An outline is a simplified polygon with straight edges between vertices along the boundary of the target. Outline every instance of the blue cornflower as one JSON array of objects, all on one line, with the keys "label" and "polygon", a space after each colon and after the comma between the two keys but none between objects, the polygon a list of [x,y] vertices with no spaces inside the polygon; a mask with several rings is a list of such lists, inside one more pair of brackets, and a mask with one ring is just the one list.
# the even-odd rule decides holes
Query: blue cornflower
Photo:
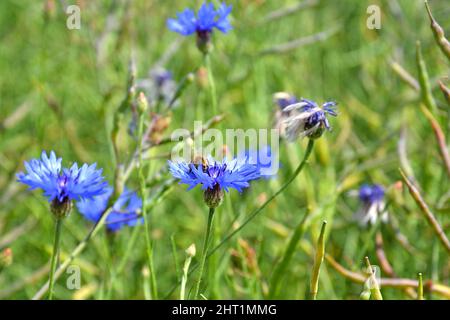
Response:
[{"label": "blue cornflower", "polygon": [[208,50],[207,46],[210,41],[210,36],[214,28],[219,30],[224,33],[226,33],[233,28],[232,27],[228,19],[232,6],[228,6],[223,2],[216,10],[213,3],[208,3],[204,2],[200,8],[196,16],[194,11],[191,9],[187,9],[177,14],[177,19],[167,19],[167,25],[170,30],[182,34],[180,35],[187,36],[196,33],[197,35],[197,44],[201,50]]},{"label": "blue cornflower", "polygon": [[41,155],[41,159],[33,159],[29,162],[24,163],[27,173],[22,172],[17,175],[18,181],[29,186],[31,190],[38,188],[42,189],[45,195],[52,204],[52,210],[55,214],[60,213],[66,216],[70,210],[70,206],[71,200],[79,200],[83,198],[91,198],[105,192],[106,183],[102,175],[102,169],[96,169],[96,164],[89,165],[85,164],[79,168],[76,162],[70,168],[62,168],[61,163],[63,158],[57,158],[52,150],[49,158],[44,150]]},{"label": "blue cornflower", "polygon": [[[113,206],[111,211],[106,218],[105,224],[110,231],[119,231],[124,225],[133,226],[139,223],[142,223],[143,218],[140,214],[142,206],[142,200],[138,197],[136,193],[125,188],[124,192],[120,196]],[[82,199],[76,203],[78,210],[86,219],[95,223],[99,221],[106,209],[110,198],[113,192],[113,188],[107,187],[106,192],[103,194],[90,199]]]},{"label": "blue cornflower", "polygon": [[217,207],[223,199],[223,191],[228,191],[231,187],[242,193],[244,188],[249,187],[249,181],[257,179],[261,177],[259,168],[255,165],[248,163],[248,159],[234,159],[229,161],[225,158],[222,162],[218,162],[211,157],[200,164],[192,163],[188,163],[184,161],[176,162],[168,161],[170,173],[176,178],[181,180],[179,182],[189,185],[188,191],[198,185],[201,185],[202,190],[205,190],[205,202],[211,207]]},{"label": "blue cornflower", "polygon": [[289,141],[293,141],[299,137],[301,138],[306,137],[313,139],[319,138],[325,130],[330,130],[331,128],[326,115],[338,116],[335,110],[336,102],[332,101],[326,102],[320,108],[316,102],[302,98],[299,102],[286,107],[282,110],[285,115],[285,119],[283,121],[286,130],[285,135]]},{"label": "blue cornflower", "polygon": [[356,215],[356,219],[363,225],[370,224],[374,225],[379,217],[383,222],[386,222],[388,218],[388,214],[384,200],[385,196],[385,190],[381,185],[375,184],[371,185],[365,184],[359,188],[358,193],[358,197],[362,204],[361,208]]},{"label": "blue cornflower", "polygon": [[372,185],[365,184],[360,187],[359,192],[359,198],[362,202],[370,204],[373,203],[381,201],[384,199],[385,192],[383,187],[380,185],[376,184]]}]

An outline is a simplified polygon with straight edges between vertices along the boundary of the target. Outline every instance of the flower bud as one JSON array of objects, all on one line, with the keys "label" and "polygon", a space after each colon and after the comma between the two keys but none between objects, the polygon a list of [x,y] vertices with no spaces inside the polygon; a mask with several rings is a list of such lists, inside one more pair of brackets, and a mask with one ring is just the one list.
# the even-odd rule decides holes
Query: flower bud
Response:
[{"label": "flower bud", "polygon": [[224,196],[224,192],[217,183],[212,190],[209,188],[205,190],[204,195],[204,200],[208,207],[213,209],[217,207],[222,203]]},{"label": "flower bud", "polygon": [[147,111],[148,107],[148,101],[144,93],[140,91],[137,102],[138,108],[138,112],[141,114],[145,113]]},{"label": "flower bud", "polygon": [[213,46],[211,40],[211,32],[209,31],[197,31],[197,46],[200,51],[205,55],[211,52],[213,48]]},{"label": "flower bud", "polygon": [[360,299],[363,300],[370,300],[371,294],[370,290],[364,290],[360,295]]},{"label": "flower bud", "polygon": [[61,203],[57,198],[56,198],[52,200],[50,207],[52,213],[54,214],[55,218],[59,219],[67,217],[70,213],[72,208],[72,202],[69,198],[65,197]]},{"label": "flower bud", "polygon": [[194,257],[196,254],[196,248],[195,244],[191,244],[186,250],[186,254],[190,257]]}]

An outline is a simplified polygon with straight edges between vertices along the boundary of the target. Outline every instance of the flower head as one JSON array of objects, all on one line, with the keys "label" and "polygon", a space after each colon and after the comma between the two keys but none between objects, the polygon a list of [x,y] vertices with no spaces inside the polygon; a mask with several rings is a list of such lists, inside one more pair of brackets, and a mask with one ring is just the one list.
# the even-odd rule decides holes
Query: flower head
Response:
[{"label": "flower head", "polygon": [[170,173],[182,183],[189,185],[188,191],[198,185],[205,191],[205,201],[211,207],[215,207],[219,205],[223,197],[223,191],[228,192],[231,187],[242,193],[244,188],[249,187],[249,181],[257,179],[261,177],[259,168],[255,165],[249,164],[247,159],[234,159],[229,162],[226,158],[221,162],[216,161],[210,156],[207,161],[199,164],[195,163],[188,163],[184,161],[176,162],[168,161]]},{"label": "flower head", "polygon": [[[142,206],[142,201],[135,192],[125,189],[113,206],[106,219],[105,223],[109,231],[118,231],[124,226],[134,226],[139,223],[142,223],[142,217],[140,213]],[[82,199],[76,203],[78,210],[86,219],[95,223],[99,221],[102,215],[106,209],[110,198],[113,192],[112,188],[108,186],[106,193],[103,194],[90,199]]]},{"label": "flower head", "polygon": [[302,138],[307,137],[311,139],[319,138],[325,130],[330,130],[331,128],[326,115],[338,116],[335,110],[336,103],[332,101],[326,102],[320,107],[313,101],[305,99],[301,99],[300,102],[288,106],[283,109],[283,123],[285,127],[285,136],[289,141],[293,141],[299,137]]},{"label": "flower head", "polygon": [[198,185],[201,185],[202,190],[213,189],[217,186],[228,192],[229,188],[233,188],[240,192],[245,188],[249,186],[249,181],[261,178],[258,167],[256,165],[248,164],[246,159],[234,159],[229,162],[226,158],[221,162],[216,161],[210,156],[208,160],[201,164],[192,163],[188,163],[184,161],[176,162],[169,161],[169,170],[175,178],[180,179],[180,183],[183,183],[189,185],[188,191]]},{"label": "flower head", "polygon": [[356,220],[358,220],[361,225],[374,224],[380,218],[382,222],[386,222],[388,218],[388,211],[387,213],[384,200],[385,196],[385,190],[381,185],[375,184],[371,185],[365,184],[359,188],[358,193],[358,197],[362,204],[362,207],[356,215]]},{"label": "flower head", "polygon": [[24,163],[27,173],[22,172],[17,175],[18,181],[29,186],[31,190],[38,188],[42,189],[45,195],[52,204],[52,209],[60,212],[66,210],[70,210],[70,206],[71,200],[79,200],[83,198],[91,198],[105,192],[105,188],[108,184],[103,180],[102,169],[96,169],[96,164],[89,165],[85,164],[79,168],[76,162],[69,168],[62,168],[61,163],[63,158],[57,158],[52,150],[49,158],[44,150],[41,155],[41,159],[33,159],[29,162]]},{"label": "flower head", "polygon": [[200,8],[196,16],[194,11],[191,9],[187,9],[177,14],[177,19],[167,19],[167,25],[170,30],[178,33],[184,36],[188,36],[196,32],[197,36],[197,41],[198,45],[201,50],[208,50],[207,47],[210,41],[210,36],[214,28],[219,30],[224,33],[226,33],[233,28],[232,27],[228,19],[232,6],[227,6],[224,2],[216,9],[213,3],[208,3],[204,2]]}]

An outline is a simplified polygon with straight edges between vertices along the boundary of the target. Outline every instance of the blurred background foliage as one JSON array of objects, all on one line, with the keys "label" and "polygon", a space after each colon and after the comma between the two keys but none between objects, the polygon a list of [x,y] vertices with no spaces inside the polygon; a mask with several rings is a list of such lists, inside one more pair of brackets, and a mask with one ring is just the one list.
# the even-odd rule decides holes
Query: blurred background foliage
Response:
[{"label": "blurred background foliage", "polygon": [[[339,117],[332,120],[333,131],[320,139],[306,169],[289,189],[267,207],[263,213],[211,258],[206,297],[256,299],[265,298],[273,268],[282,256],[290,236],[305,214],[309,212],[304,235],[282,280],[280,299],[302,299],[307,297],[315,246],[322,220],[328,220],[326,251],[349,270],[361,272],[365,254],[377,265],[374,230],[357,226],[351,219],[359,204],[347,193],[362,183],[379,183],[388,188],[400,180],[399,141],[405,141],[408,159],[422,194],[447,232],[450,224],[449,184],[430,125],[420,110],[420,94],[399,78],[390,64],[396,62],[417,79],[416,43],[419,39],[439,110],[436,115],[448,138],[449,109],[436,81],[449,76],[448,61],[436,45],[423,2],[419,0],[381,0],[307,1],[304,8],[277,19],[273,17],[273,11],[297,5],[298,1],[233,0],[232,23],[235,29],[226,35],[215,32],[212,59],[220,110],[227,116],[217,128],[271,128],[274,109],[272,94],[280,90],[321,102],[332,100],[339,102]],[[54,150],[67,166],[72,162],[97,162],[111,183],[115,166],[109,140],[113,115],[125,95],[129,59],[134,50],[138,78],[145,78],[149,70],[173,47],[171,55],[164,65],[178,81],[201,65],[202,59],[192,36],[184,39],[166,28],[165,21],[187,6],[198,7],[199,1],[81,1],[21,1],[3,0],[0,4],[0,249],[11,247],[14,263],[0,273],[0,297],[4,299],[31,298],[47,278],[45,267],[49,260],[52,245],[53,223],[46,201],[38,192],[29,192],[15,182],[15,174],[23,169],[23,161],[38,156],[42,150]],[[405,188],[395,189],[389,208],[396,226],[377,226],[383,235],[385,252],[398,277],[414,279],[419,271],[426,279],[449,285],[450,259]],[[145,297],[145,244],[142,232],[112,292],[108,290],[111,273],[126,250],[133,229],[125,228],[115,235],[99,233],[74,263],[81,267],[82,289],[74,291],[65,289],[66,273],[56,284],[56,298],[114,298],[141,299]],[[182,266],[187,246],[195,242],[199,251],[207,215],[200,190],[185,192],[185,187],[177,185],[149,214],[155,250],[154,257],[160,297],[165,297],[179,279],[170,241],[173,236],[177,259]],[[276,190],[288,178],[303,156],[305,141],[287,145],[281,142],[281,168],[276,178],[257,182],[241,196],[233,191],[217,212],[215,238],[216,243],[253,208]],[[172,120],[166,135],[180,127],[193,130],[193,120],[213,117],[199,74],[186,90],[172,113]],[[357,299],[363,287],[346,279],[325,262],[322,268],[318,299]],[[75,209],[64,225],[61,254],[63,260],[88,231],[90,226]],[[78,4],[81,9],[81,30],[67,30],[64,8],[66,4]],[[431,0],[434,18],[450,33],[448,1]],[[276,52],[277,45],[324,32],[324,38],[285,52]],[[382,13],[380,30],[369,30],[366,25],[368,5],[378,5]],[[124,156],[131,156],[134,141],[126,135],[129,115],[123,119],[120,149]],[[400,299],[409,297],[401,289],[381,289],[385,298]],[[162,157],[151,161],[149,176],[166,167],[166,160]],[[170,145],[154,149],[153,155],[164,155],[171,149]],[[137,189],[137,174],[133,174],[127,186]],[[406,237],[411,248],[398,241],[398,231]],[[170,297],[179,297],[176,290]]]}]

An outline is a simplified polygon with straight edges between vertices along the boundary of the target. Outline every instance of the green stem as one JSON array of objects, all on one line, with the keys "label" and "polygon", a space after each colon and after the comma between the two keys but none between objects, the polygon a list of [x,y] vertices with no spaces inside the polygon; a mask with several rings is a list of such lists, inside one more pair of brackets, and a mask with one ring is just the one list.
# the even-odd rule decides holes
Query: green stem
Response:
[{"label": "green stem", "polygon": [[310,286],[310,292],[312,300],[316,300],[318,292],[318,288],[320,272],[320,268],[324,258],[325,254],[325,245],[324,238],[325,230],[327,222],[323,220],[323,222],[317,245],[316,253],[314,261],[313,269]]},{"label": "green stem", "polygon": [[207,226],[205,238],[204,240],[202,252],[200,266],[198,278],[196,285],[195,294],[195,299],[197,299],[199,294],[201,282],[207,257],[207,253],[209,245],[212,228],[213,221],[215,209],[210,207],[209,212]]},{"label": "green stem", "polygon": [[423,284],[423,280],[422,273],[418,273],[418,290],[417,299],[420,300],[424,300]]},{"label": "green stem", "polygon": [[211,100],[212,104],[213,114],[216,115],[218,110],[217,107],[217,101],[216,88],[214,78],[212,71],[211,63],[210,54],[205,54],[204,58],[205,60],[205,64],[207,71],[208,78],[208,82],[210,89]]},{"label": "green stem", "polygon": [[49,292],[48,299],[52,301],[53,295],[54,283],[55,281],[54,276],[58,259],[59,257],[59,250],[60,238],[62,222],[62,218],[56,218],[55,228],[54,241],[53,251],[51,261],[50,273],[49,278]]},{"label": "green stem", "polygon": [[149,231],[149,226],[146,208],[146,185],[145,178],[143,170],[143,165],[142,156],[143,150],[144,122],[146,113],[142,112],[140,116],[139,123],[138,133],[139,141],[139,168],[140,192],[142,200],[142,215],[144,219],[145,237],[147,257],[147,261],[150,274],[150,283],[152,296],[153,300],[158,298],[157,290],[156,278],[153,264],[153,249],[150,238]]}]

